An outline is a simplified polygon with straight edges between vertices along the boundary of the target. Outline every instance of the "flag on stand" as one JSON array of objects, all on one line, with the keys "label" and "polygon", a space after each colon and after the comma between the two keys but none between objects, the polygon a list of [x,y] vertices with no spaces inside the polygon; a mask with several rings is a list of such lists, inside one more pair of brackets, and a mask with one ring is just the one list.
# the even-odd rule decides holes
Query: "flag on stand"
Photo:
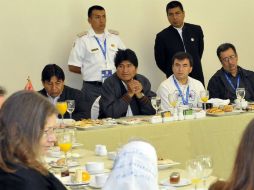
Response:
[{"label": "flag on stand", "polygon": [[27,84],[26,84],[24,89],[30,91],[34,91],[34,89],[31,81],[29,75],[27,79]]}]

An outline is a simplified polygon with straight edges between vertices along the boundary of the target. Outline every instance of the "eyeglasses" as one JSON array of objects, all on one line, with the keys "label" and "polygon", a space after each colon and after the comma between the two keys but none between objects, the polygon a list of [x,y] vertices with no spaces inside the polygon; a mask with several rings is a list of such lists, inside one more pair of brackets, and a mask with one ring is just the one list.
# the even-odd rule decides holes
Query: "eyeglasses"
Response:
[{"label": "eyeglasses", "polygon": [[231,55],[231,56],[223,58],[222,61],[224,62],[228,62],[234,60],[235,60],[236,56],[237,55]]},{"label": "eyeglasses", "polygon": [[47,137],[51,135],[56,134],[54,133],[55,127],[50,127],[48,128],[47,129],[43,131],[43,135]]}]

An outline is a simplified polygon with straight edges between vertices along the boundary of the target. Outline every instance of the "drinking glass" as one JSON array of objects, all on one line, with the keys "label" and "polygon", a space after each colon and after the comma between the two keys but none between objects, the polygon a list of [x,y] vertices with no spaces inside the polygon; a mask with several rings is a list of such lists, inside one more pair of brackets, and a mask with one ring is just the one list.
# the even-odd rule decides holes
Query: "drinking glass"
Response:
[{"label": "drinking glass", "polygon": [[56,107],[58,111],[62,118],[62,124],[64,124],[64,120],[63,120],[65,112],[66,114],[67,108],[67,103],[65,102],[57,102],[56,105]]},{"label": "drinking glass", "polygon": [[202,90],[204,91],[200,91],[200,96],[201,100],[204,104],[204,110],[206,110],[206,102],[208,101],[209,97],[209,91],[207,90]]},{"label": "drinking glass", "polygon": [[237,88],[236,91],[236,96],[238,100],[239,98],[240,102],[240,109],[242,112],[242,99],[244,99],[245,95],[245,88]]},{"label": "drinking glass", "polygon": [[193,160],[188,160],[186,163],[186,171],[188,175],[191,180],[192,184],[194,184],[195,190],[197,190],[197,184],[202,181],[201,178],[202,180],[203,172],[203,166],[200,160],[196,159],[191,159]]},{"label": "drinking glass", "polygon": [[178,98],[178,94],[176,93],[170,93],[168,96],[168,100],[170,105],[175,109],[177,104]]},{"label": "drinking glass", "polygon": [[208,178],[212,173],[213,169],[213,162],[211,156],[205,155],[204,155],[197,156],[197,159],[200,160],[201,164],[202,164],[203,168],[204,169],[202,178],[203,180],[203,186],[205,190],[206,188],[206,182]]},{"label": "drinking glass", "polygon": [[66,100],[67,104],[67,112],[69,113],[70,117],[71,120],[72,118],[72,114],[75,108],[75,100]]},{"label": "drinking glass", "polygon": [[66,130],[62,131],[62,132],[58,134],[57,139],[57,143],[60,148],[61,151],[64,152],[65,158],[65,164],[67,167],[67,153],[70,149],[71,151],[72,145],[72,135],[69,131],[65,131]]},{"label": "drinking glass", "polygon": [[161,105],[161,101],[160,97],[152,97],[151,99],[151,103],[153,107],[156,111],[156,116],[158,113],[159,108],[160,110]]}]

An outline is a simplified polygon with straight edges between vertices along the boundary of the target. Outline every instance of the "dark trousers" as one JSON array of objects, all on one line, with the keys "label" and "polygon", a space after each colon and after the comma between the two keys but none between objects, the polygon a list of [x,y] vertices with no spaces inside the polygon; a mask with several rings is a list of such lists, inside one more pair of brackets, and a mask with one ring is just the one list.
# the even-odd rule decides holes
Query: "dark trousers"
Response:
[{"label": "dark trousers", "polygon": [[88,104],[87,106],[89,111],[89,115],[91,119],[91,109],[92,105],[96,99],[97,97],[101,95],[101,89],[102,85],[100,84],[93,84],[83,81],[83,85],[81,90],[84,94],[86,100]]}]

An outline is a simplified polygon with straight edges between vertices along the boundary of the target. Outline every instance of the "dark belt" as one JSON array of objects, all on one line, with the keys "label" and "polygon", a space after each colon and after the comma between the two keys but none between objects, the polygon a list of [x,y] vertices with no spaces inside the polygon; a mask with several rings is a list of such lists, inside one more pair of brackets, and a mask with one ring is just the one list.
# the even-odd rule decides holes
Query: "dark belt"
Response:
[{"label": "dark belt", "polygon": [[86,83],[94,85],[101,86],[102,84],[102,82],[98,81],[83,81]]}]

